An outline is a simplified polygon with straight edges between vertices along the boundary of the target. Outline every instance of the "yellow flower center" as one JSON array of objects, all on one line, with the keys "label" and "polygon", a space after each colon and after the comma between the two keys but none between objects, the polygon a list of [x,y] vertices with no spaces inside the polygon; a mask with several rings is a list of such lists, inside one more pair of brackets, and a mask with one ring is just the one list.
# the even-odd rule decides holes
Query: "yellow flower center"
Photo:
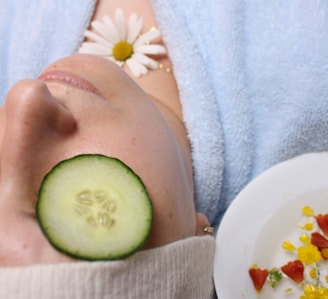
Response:
[{"label": "yellow flower center", "polygon": [[310,277],[313,279],[317,278],[317,270],[313,268],[312,268],[309,273]]},{"label": "yellow flower center", "polygon": [[302,211],[304,215],[310,216],[314,216],[314,214],[315,214],[313,209],[309,206],[305,206]]},{"label": "yellow flower center", "polygon": [[131,57],[133,53],[133,46],[129,43],[125,41],[121,41],[116,44],[115,45],[113,48],[112,54],[115,60],[120,61],[124,61]]},{"label": "yellow flower center", "polygon": [[313,229],[313,223],[307,223],[304,225],[304,229],[308,231],[314,230]]},{"label": "yellow flower center", "polygon": [[326,259],[328,259],[328,248],[323,248],[321,251],[322,256]]},{"label": "yellow flower center", "polygon": [[310,244],[310,239],[308,235],[304,234],[302,234],[299,239],[301,239],[299,240],[305,244]]},{"label": "yellow flower center", "polygon": [[298,250],[298,259],[302,262],[308,265],[314,263],[318,262],[321,258],[321,255],[317,248],[311,244],[307,245],[309,246],[303,247],[299,247]]},{"label": "yellow flower center", "polygon": [[303,290],[304,292],[304,296],[300,296],[300,299],[327,299],[328,297],[328,289],[321,287],[319,288],[313,285],[306,285]]}]

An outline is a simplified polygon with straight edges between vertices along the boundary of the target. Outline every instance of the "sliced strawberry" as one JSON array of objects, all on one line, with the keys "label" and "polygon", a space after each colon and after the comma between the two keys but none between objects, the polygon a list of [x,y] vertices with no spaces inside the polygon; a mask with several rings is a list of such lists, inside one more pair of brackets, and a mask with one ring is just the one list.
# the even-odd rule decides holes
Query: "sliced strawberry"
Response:
[{"label": "sliced strawberry", "polygon": [[300,260],[297,260],[289,262],[287,264],[281,267],[282,272],[297,283],[298,284],[299,284],[303,281],[304,275],[304,266]]},{"label": "sliced strawberry", "polygon": [[328,241],[324,236],[317,232],[313,232],[311,236],[311,243],[315,246],[317,247],[320,252],[323,259],[326,260],[328,259]]},{"label": "sliced strawberry", "polygon": [[316,216],[316,218],[318,225],[322,231],[323,231],[324,235],[328,236],[328,214],[320,214]]},{"label": "sliced strawberry", "polygon": [[324,236],[317,232],[313,232],[311,236],[311,243],[315,246],[319,248],[320,250],[324,248],[328,248],[328,241]]},{"label": "sliced strawberry", "polygon": [[254,268],[250,268],[249,270],[249,274],[251,278],[255,289],[258,294],[261,291],[268,276],[269,272],[267,269]]}]

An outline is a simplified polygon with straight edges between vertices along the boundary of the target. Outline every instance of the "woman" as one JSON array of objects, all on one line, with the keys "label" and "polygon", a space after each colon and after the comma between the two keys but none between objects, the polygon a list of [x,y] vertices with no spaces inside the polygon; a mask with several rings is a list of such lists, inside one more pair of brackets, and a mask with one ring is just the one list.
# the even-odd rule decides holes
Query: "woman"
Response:
[{"label": "woman", "polygon": [[[152,6],[170,58],[178,88],[181,111],[191,147],[195,198],[197,211],[204,213],[212,225],[217,227],[226,209],[241,189],[250,181],[269,167],[279,162],[306,152],[328,150],[327,89],[328,84],[327,67],[328,63],[327,2],[323,0],[308,1],[260,0],[245,1],[241,0],[198,1],[152,0]],[[58,2],[54,5],[30,1],[26,4],[4,3],[0,12],[2,44],[1,58],[4,62],[0,88],[6,93],[17,80],[30,76],[35,78],[48,63],[79,50],[83,39],[83,33],[92,18],[96,2],[87,0],[82,3]],[[132,12],[143,15],[139,1],[125,2],[129,8],[123,8],[127,17]],[[138,79],[138,84],[150,80],[151,74],[167,74],[160,68]],[[122,2],[108,1],[116,7],[122,7]],[[157,25],[150,21],[144,29]],[[114,11],[104,13],[113,17]],[[12,51],[6,51],[8,44]]]},{"label": "woman", "polygon": [[[209,222],[205,215],[196,211],[195,205],[190,144],[184,126],[178,92],[173,73],[161,69],[152,71],[137,79],[126,66],[122,68],[104,57],[86,54],[77,54],[60,59],[50,64],[34,79],[22,79],[11,87],[0,110],[1,144],[1,175],[0,192],[3,196],[0,205],[1,236],[0,259],[0,297],[27,298],[112,298],[211,298],[213,294],[212,269],[214,250],[214,243]],[[38,190],[43,177],[54,165],[63,160],[83,153],[97,153],[118,158],[134,170],[145,184],[153,204],[153,222],[150,235],[141,251],[122,261],[106,262],[81,262],[58,251],[52,247],[39,228],[35,213]],[[138,10],[143,12],[145,26],[157,26],[150,4],[146,1],[133,4],[127,1],[121,8],[126,14]],[[116,10],[118,3],[99,0],[93,16],[93,20],[101,20],[104,14],[111,15]],[[171,68],[169,57],[162,52],[157,62]],[[162,40],[157,39],[159,49],[165,49]]]}]

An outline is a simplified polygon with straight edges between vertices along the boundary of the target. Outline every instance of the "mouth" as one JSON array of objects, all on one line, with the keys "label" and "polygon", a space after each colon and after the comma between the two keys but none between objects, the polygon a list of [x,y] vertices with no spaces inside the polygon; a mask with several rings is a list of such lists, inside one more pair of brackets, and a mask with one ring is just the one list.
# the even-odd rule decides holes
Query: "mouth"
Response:
[{"label": "mouth", "polygon": [[95,94],[101,97],[102,97],[102,95],[100,91],[92,84],[87,80],[83,78],[76,74],[70,72],[58,70],[54,70],[43,73],[37,78],[45,82],[52,82],[52,81],[64,83],[72,86]]}]

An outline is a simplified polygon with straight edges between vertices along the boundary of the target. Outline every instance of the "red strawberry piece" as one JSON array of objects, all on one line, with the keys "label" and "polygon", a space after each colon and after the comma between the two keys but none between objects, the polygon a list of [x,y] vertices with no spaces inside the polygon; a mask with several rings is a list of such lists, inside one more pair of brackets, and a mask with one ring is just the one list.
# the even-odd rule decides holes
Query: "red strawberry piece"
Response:
[{"label": "red strawberry piece", "polygon": [[317,232],[313,232],[311,236],[311,243],[315,246],[317,247],[320,252],[323,259],[327,260],[328,258],[328,241],[324,236]]},{"label": "red strawberry piece", "polygon": [[316,218],[318,225],[322,231],[327,237],[328,235],[328,214],[320,214],[316,216]]},{"label": "red strawberry piece", "polygon": [[254,268],[250,268],[249,270],[249,274],[251,278],[255,289],[258,294],[262,289],[269,273],[270,272],[266,269]]},{"label": "red strawberry piece", "polygon": [[328,248],[328,241],[324,236],[317,232],[315,232],[311,234],[311,243],[315,246],[319,248],[319,249]]},{"label": "red strawberry piece", "polygon": [[282,272],[297,283],[298,284],[300,284],[303,280],[304,276],[304,266],[300,260],[297,260],[289,262],[287,264],[281,267]]}]

